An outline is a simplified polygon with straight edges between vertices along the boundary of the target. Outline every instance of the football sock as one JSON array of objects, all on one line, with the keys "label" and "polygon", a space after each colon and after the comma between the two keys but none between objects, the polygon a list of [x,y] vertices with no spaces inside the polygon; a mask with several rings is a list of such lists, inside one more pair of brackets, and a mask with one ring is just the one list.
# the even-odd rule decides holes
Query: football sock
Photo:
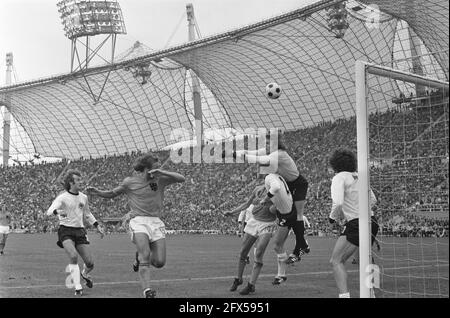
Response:
[{"label": "football sock", "polygon": [[286,252],[285,252],[281,254],[277,254],[278,271],[277,276],[286,276],[286,261],[288,258],[288,256]]},{"label": "football sock", "polygon": [[78,264],[69,264],[69,269],[73,280],[74,286],[76,290],[82,289],[82,286],[80,282],[80,270]]},{"label": "football sock", "polygon": [[88,267],[85,263],[83,266],[83,272],[82,270],[83,276],[88,277],[88,274],[92,271],[94,267],[93,265],[90,267]]},{"label": "football sock", "polygon": [[308,246],[304,237],[304,232],[305,230],[304,225],[304,221],[296,221],[293,227],[293,230],[295,234],[296,240],[295,248],[294,249],[293,254],[298,255],[299,255],[300,251],[300,249],[305,248]]},{"label": "football sock", "polygon": [[150,269],[150,264],[148,263],[141,263],[139,267],[139,274],[140,280],[142,287],[143,290],[150,288],[150,274],[151,276]]}]

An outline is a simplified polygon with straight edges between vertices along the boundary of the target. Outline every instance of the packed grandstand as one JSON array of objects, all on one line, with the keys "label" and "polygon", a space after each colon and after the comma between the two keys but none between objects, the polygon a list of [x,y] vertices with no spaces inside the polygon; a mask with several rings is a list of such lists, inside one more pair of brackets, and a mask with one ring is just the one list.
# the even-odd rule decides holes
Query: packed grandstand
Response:
[{"label": "packed grandstand", "polygon": [[[402,118],[420,118],[420,131],[407,133],[411,139],[407,141],[409,145],[416,145],[421,152],[421,160],[406,161],[414,156],[407,153],[412,147],[406,149],[407,155],[399,159],[386,157],[378,162],[372,162],[372,175],[376,176],[372,180],[379,203],[381,233],[385,235],[404,236],[448,236],[448,151],[446,126],[448,122],[448,96],[437,95],[441,100],[432,107],[420,107],[418,102],[403,103],[385,112],[371,115],[370,122],[383,122],[386,127]],[[257,176],[257,165],[247,163],[213,164],[174,163],[169,160],[166,169],[179,172],[187,178],[184,184],[170,187],[167,191],[164,203],[165,211],[162,218],[170,231],[211,232],[225,234],[235,234],[237,227],[237,220],[224,217],[221,212],[234,207],[245,200],[254,188],[250,184]],[[45,212],[52,200],[63,188],[57,181],[58,176],[68,164],[85,174],[91,186],[107,189],[116,186],[131,173],[134,159],[147,150],[113,156],[106,156],[99,158],[83,158],[69,162],[65,160],[53,163],[25,164],[0,169],[0,200],[7,205],[7,209],[14,212],[11,226],[14,231],[30,233],[51,232],[58,228],[54,219],[45,217]],[[306,215],[312,225],[307,234],[320,236],[335,235],[328,223],[331,200],[330,189],[332,175],[328,169],[328,157],[330,150],[338,146],[356,150],[356,120],[352,118],[326,122],[314,127],[284,133],[283,138],[299,169],[308,178],[310,185],[307,198]],[[106,200],[91,198],[91,211],[108,225],[109,232],[125,231],[118,220],[128,212],[124,197]],[[426,189],[422,194],[414,190],[417,186],[414,175],[404,183],[390,176],[390,172],[402,168],[426,172],[433,165],[433,175],[420,185]],[[433,137],[434,144],[420,142],[432,125],[434,134],[441,134],[443,138]],[[169,157],[168,151],[159,151],[158,155],[162,163]],[[408,197],[399,204],[395,197],[403,192]],[[397,136],[390,131],[386,137]],[[433,197],[424,194],[434,193]],[[430,160],[436,161],[430,166]]]}]

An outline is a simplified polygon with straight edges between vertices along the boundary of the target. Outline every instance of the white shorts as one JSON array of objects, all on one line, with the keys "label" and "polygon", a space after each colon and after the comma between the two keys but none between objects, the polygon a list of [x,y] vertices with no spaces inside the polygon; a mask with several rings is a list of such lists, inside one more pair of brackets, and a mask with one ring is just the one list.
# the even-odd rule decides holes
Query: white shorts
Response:
[{"label": "white shorts", "polygon": [[0,234],[8,234],[10,233],[10,229],[9,226],[6,226],[0,225]]},{"label": "white shorts", "polygon": [[244,232],[255,237],[259,237],[261,235],[269,233],[272,234],[276,231],[277,226],[275,221],[269,222],[264,222],[256,220],[252,217],[248,221],[244,229]]},{"label": "white shorts", "polygon": [[153,217],[137,216],[130,220],[129,225],[129,229],[131,233],[131,240],[133,241],[135,233],[143,233],[148,235],[150,243],[165,238],[165,224],[157,217]]}]

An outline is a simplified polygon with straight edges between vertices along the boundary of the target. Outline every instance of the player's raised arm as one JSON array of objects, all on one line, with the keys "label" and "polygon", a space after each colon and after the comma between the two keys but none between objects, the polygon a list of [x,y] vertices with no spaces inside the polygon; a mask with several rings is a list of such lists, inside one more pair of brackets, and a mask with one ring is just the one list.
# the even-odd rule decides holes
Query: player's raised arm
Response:
[{"label": "player's raised arm", "polygon": [[120,191],[116,191],[116,189],[111,190],[107,190],[103,191],[98,189],[94,187],[89,187],[86,189],[86,193],[90,195],[98,196],[104,198],[113,198],[121,194],[121,192]]}]

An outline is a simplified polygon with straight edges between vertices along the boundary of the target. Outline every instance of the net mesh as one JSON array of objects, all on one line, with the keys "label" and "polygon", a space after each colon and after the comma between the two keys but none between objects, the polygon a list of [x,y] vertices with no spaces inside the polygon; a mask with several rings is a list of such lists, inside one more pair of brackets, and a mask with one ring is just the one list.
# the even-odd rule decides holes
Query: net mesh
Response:
[{"label": "net mesh", "polygon": [[[5,104],[8,99],[12,115],[27,133],[35,152],[45,155],[70,158],[93,157],[142,150],[156,150],[170,144],[172,130],[182,128],[192,133],[195,127],[189,72],[193,71],[202,82],[203,118],[205,129],[238,128],[269,128],[276,127],[286,130],[295,130],[315,126],[323,122],[354,117],[354,64],[356,60],[363,60],[377,64],[393,65],[395,52],[409,51],[407,46],[399,43],[403,41],[400,22],[404,21],[433,55],[435,71],[448,75],[448,0],[418,1],[346,1],[348,28],[343,37],[337,38],[329,26],[326,10],[342,1],[326,0],[253,25],[169,49],[133,57],[110,66],[97,67],[84,72],[53,77],[0,89],[0,103]],[[264,87],[270,82],[276,82],[284,89],[281,97],[275,101],[265,98]],[[152,73],[145,85],[133,75],[134,66],[145,63]],[[383,94],[374,91],[372,99],[379,102],[381,108],[388,103]],[[376,19],[368,6],[379,8]],[[387,81],[379,85],[383,87],[391,85],[391,91],[397,88]]]},{"label": "net mesh", "polygon": [[[449,247],[448,226],[449,216],[448,179],[449,105],[448,84],[441,87],[421,85],[376,75],[368,74],[367,79],[369,122],[370,184],[378,199],[375,215],[380,228],[378,239],[381,249],[373,248],[374,261],[380,268],[380,285],[376,297],[449,297],[448,273],[449,257]],[[429,53],[415,33],[410,32],[407,42],[393,56],[399,58],[392,64],[398,70],[445,81],[449,78],[447,73],[436,72],[439,62],[435,58],[436,54]],[[380,106],[387,98],[389,99],[387,110]],[[409,58],[405,58],[406,46],[409,51]],[[385,95],[383,99],[375,99],[379,94]]]}]

